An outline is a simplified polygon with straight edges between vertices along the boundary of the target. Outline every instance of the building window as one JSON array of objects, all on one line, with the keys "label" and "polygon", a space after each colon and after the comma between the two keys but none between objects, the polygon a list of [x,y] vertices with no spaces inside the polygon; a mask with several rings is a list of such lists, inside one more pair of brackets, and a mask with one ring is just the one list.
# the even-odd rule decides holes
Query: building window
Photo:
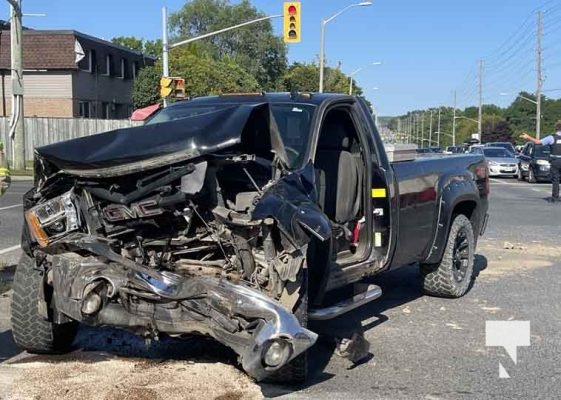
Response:
[{"label": "building window", "polygon": [[134,61],[132,67],[132,73],[133,79],[136,79],[138,77],[139,69],[139,65],[138,61]]},{"label": "building window", "polygon": [[94,64],[93,58],[95,57],[95,52],[91,50],[87,50],[89,51],[86,51],[84,56],[80,61],[78,65],[79,65],[80,70],[87,72],[93,72],[93,68]]},{"label": "building window", "polygon": [[79,116],[82,118],[90,118],[91,114],[91,110],[90,109],[91,105],[90,102],[84,101],[80,101],[79,104]]},{"label": "building window", "polygon": [[119,72],[118,78],[123,79],[125,79],[126,64],[126,60],[123,58],[121,58],[120,63],[120,74]]},{"label": "building window", "polygon": [[111,55],[106,55],[105,58],[105,69],[102,75],[107,76],[111,76],[112,72],[112,64],[113,64]]},{"label": "building window", "polygon": [[111,113],[111,107],[110,103],[104,102],[102,104],[102,118],[105,119],[110,119]]},{"label": "building window", "polygon": [[97,61],[96,54],[95,50],[90,50],[89,53],[89,72],[94,73],[96,73],[98,68],[97,67]]}]

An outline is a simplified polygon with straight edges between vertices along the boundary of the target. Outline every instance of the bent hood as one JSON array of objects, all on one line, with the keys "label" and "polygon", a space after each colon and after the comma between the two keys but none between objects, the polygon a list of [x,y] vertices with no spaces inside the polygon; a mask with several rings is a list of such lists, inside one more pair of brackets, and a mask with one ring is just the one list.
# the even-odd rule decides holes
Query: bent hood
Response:
[{"label": "bent hood", "polygon": [[74,175],[96,177],[107,177],[132,173],[184,161],[223,149],[239,145],[244,153],[255,154],[267,158],[272,158],[274,152],[286,166],[286,155],[278,129],[268,103],[258,104],[227,105],[215,111],[177,120],[144,126],[120,129],[40,147],[35,149],[36,156],[41,160],[45,160],[64,172]]}]

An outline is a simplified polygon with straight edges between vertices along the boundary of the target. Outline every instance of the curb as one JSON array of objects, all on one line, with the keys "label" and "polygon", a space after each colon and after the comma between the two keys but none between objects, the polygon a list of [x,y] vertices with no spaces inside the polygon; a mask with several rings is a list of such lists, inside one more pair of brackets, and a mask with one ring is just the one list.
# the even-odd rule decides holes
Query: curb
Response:
[{"label": "curb", "polygon": [[34,181],[34,177],[32,176],[15,176],[13,175],[10,177],[12,182],[23,181],[28,181],[32,182]]}]

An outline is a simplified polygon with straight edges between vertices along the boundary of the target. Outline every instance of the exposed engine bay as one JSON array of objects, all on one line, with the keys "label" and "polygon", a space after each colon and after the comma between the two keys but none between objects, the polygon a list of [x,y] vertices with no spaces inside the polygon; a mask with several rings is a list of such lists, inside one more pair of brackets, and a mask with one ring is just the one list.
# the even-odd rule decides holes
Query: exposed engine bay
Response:
[{"label": "exposed engine bay", "polygon": [[220,150],[170,163],[168,156],[144,162],[147,170],[141,169],[142,159],[124,174],[119,163],[112,168],[86,169],[82,174],[71,170],[53,154],[38,154],[36,162],[37,186],[26,195],[26,216],[29,248],[24,249],[35,258],[37,267],[45,270],[45,283],[53,288],[49,307],[53,309],[56,324],[74,320],[93,325],[109,325],[128,329],[146,337],[157,337],[161,332],[172,335],[198,334],[209,335],[236,351],[245,370],[256,379],[262,379],[285,365],[313,344],[318,336],[301,325],[294,313],[300,305],[307,267],[307,247],[312,237],[325,242],[331,234],[329,221],[315,203],[314,169],[311,164],[297,171],[289,171],[284,166],[281,148],[267,154],[240,152],[239,148]]}]

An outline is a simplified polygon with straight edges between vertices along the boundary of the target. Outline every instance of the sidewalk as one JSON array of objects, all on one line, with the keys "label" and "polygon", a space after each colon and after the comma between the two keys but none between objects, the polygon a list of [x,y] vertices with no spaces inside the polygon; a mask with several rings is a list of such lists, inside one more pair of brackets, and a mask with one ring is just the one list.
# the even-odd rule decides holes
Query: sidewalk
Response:
[{"label": "sidewalk", "polygon": [[12,175],[11,177],[11,181],[13,182],[22,181],[31,181],[31,183],[34,179],[35,178],[31,175],[19,175],[21,176],[16,175]]}]

